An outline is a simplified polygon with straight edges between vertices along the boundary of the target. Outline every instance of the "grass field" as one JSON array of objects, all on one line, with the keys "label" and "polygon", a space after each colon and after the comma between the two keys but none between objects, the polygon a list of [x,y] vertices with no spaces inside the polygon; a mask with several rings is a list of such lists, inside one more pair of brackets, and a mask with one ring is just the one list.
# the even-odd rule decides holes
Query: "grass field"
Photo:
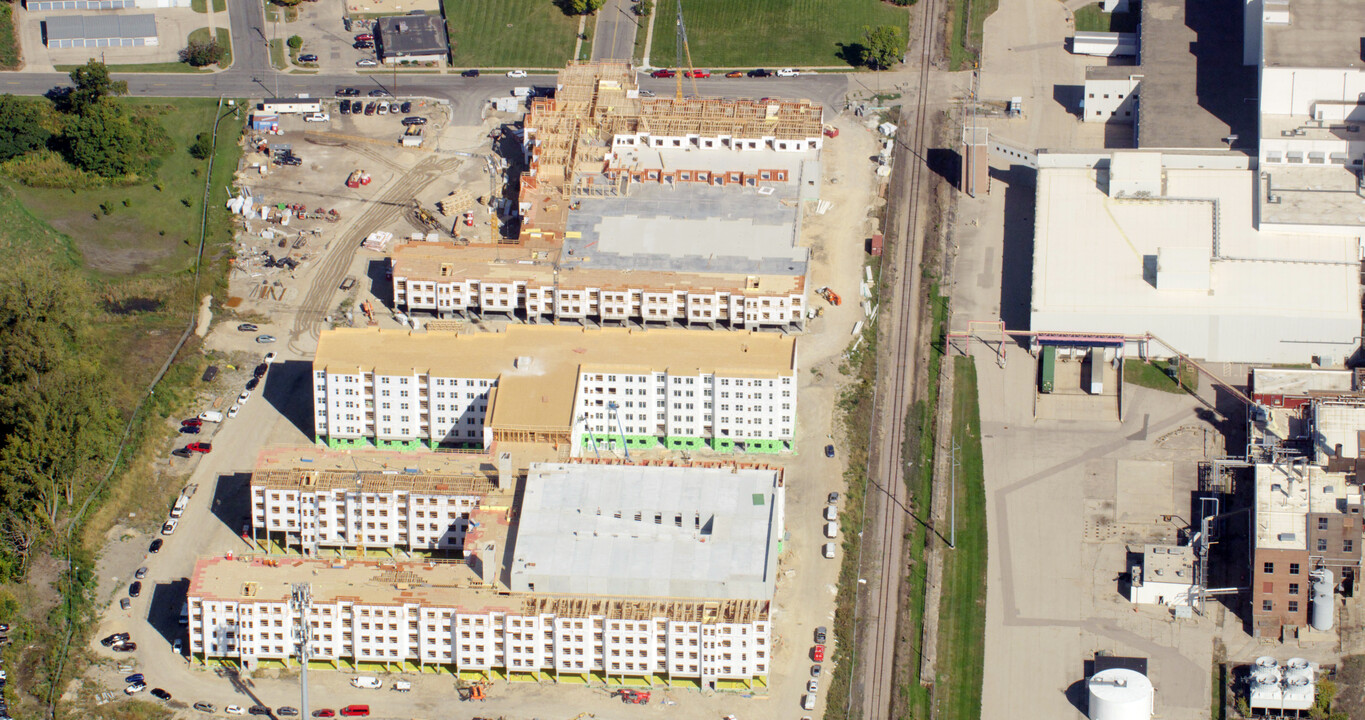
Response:
[{"label": "grass field", "polygon": [[[906,525],[904,552],[913,562],[906,579],[898,631],[907,640],[897,646],[897,697],[892,709],[894,717],[930,718],[930,694],[920,675],[919,657],[922,652],[927,580],[925,556],[929,530],[927,526],[932,502],[935,444],[935,418],[938,401],[939,376],[944,356],[944,330],[947,318],[947,299],[940,296],[937,283],[933,281],[925,296],[932,305],[931,347],[928,353],[928,379],[924,397],[913,404],[905,419],[905,432],[901,451],[907,495],[905,502],[915,516]],[[913,658],[901,657],[906,649],[913,650]]]},{"label": "grass field", "polygon": [[984,22],[998,7],[999,0],[954,0],[950,9],[949,25],[951,32],[948,38],[948,50],[950,69],[954,71],[969,68],[978,63],[983,40]]},{"label": "grass field", "polygon": [[566,16],[549,0],[444,0],[453,67],[559,68],[572,58],[579,19]]},{"label": "grass field", "polygon": [[[865,26],[896,25],[907,30],[910,10],[876,0],[683,0],[682,5],[691,58],[695,67],[822,66],[854,66]],[[650,56],[651,65],[672,68],[677,59],[673,1],[655,2],[657,19]]]},{"label": "grass field", "polygon": [[1172,393],[1181,393],[1187,389],[1195,392],[1198,388],[1198,372],[1194,367],[1181,364],[1179,385],[1168,373],[1168,368],[1173,361],[1159,360],[1148,362],[1133,359],[1124,361],[1124,382]]},{"label": "grass field", "polygon": [[[12,184],[14,194],[31,213],[65,236],[72,239],[87,268],[103,275],[121,277],[182,273],[192,262],[197,241],[203,182],[202,161],[196,160],[185,151],[197,134],[211,127],[218,101],[209,99],[180,99],[173,102],[123,101],[156,114],[177,147],[162,163],[154,180],[124,187],[108,187],[75,193],[65,189],[33,188]],[[236,155],[219,162],[214,187],[221,188],[230,183]],[[220,154],[228,151],[220,143]]]},{"label": "grass field", "polygon": [[19,47],[13,14],[13,3],[4,2],[0,4],[0,70],[8,70],[17,68],[20,60]]},{"label": "grass field", "polygon": [[1136,32],[1140,15],[1139,4],[1135,1],[1130,4],[1130,11],[1122,13],[1106,13],[1101,10],[1099,2],[1078,9],[1074,14],[1075,30],[1085,32]]},{"label": "grass field", "polygon": [[975,720],[980,717],[984,651],[985,594],[981,591],[986,585],[987,541],[979,403],[975,366],[971,357],[954,358],[955,368],[953,397],[952,436],[960,446],[956,485],[956,547],[944,553],[942,598],[939,615],[938,673],[935,694],[939,699],[939,716],[948,720]]},{"label": "grass field", "polygon": [[[212,72],[212,68],[197,68],[183,62],[166,62],[162,63],[134,64],[108,64],[107,67],[110,72],[125,73],[188,73],[192,74]],[[74,69],[84,65],[55,65],[54,69],[59,72],[67,73]]]}]

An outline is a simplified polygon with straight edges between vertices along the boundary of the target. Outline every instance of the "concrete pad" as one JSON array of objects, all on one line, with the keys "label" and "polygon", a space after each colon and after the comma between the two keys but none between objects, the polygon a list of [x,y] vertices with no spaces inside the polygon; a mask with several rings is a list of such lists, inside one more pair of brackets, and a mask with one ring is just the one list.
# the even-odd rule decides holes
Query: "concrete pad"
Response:
[{"label": "concrete pad", "polygon": [[1116,519],[1121,522],[1156,523],[1162,522],[1161,516],[1177,514],[1173,496],[1173,468],[1171,462],[1140,460],[1117,460],[1116,465],[1116,480],[1117,496]]}]

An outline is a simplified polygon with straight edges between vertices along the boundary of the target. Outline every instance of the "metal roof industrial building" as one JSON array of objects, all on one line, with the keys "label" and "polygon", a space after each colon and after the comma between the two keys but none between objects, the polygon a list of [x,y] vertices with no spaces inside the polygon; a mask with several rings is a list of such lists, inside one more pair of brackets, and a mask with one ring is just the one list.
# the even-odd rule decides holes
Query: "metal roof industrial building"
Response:
[{"label": "metal roof industrial building", "polygon": [[666,598],[771,599],[774,591],[780,539],[783,533],[784,489],[780,470],[736,467],[684,467],[546,463],[531,466],[526,479],[513,552],[509,586],[514,592]]},{"label": "metal roof industrial building", "polygon": [[133,15],[77,15],[48,17],[43,22],[46,45],[50,48],[106,47],[134,47],[159,45],[154,14],[137,14]]}]

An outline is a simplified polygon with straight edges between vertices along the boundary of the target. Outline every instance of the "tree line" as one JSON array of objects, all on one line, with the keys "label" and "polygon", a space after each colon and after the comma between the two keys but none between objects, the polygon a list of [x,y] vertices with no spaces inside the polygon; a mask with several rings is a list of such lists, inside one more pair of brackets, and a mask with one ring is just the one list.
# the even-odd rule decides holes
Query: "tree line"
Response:
[{"label": "tree line", "polygon": [[[174,146],[163,126],[153,117],[136,114],[126,105],[113,99],[128,92],[126,82],[113,80],[104,64],[92,60],[70,72],[73,85],[51,91],[46,103],[7,95],[0,96],[0,162],[43,151],[57,153],[72,166],[101,178],[139,177],[149,175]],[[36,179],[19,177],[24,183]]]},{"label": "tree line", "polygon": [[[66,529],[73,506],[79,506],[104,474],[125,424],[116,393],[118,380],[104,363],[94,323],[100,322],[95,288],[79,269],[56,262],[47,253],[25,251],[25,241],[10,243],[0,272],[0,579],[20,580],[34,551]],[[127,92],[126,83],[112,80],[103,64],[93,61],[70,72],[72,86],[51,92],[45,102],[0,95],[0,162],[40,153],[55,154],[99,182],[136,182],[149,176],[175,145],[156,118],[139,114],[114,99]]]}]

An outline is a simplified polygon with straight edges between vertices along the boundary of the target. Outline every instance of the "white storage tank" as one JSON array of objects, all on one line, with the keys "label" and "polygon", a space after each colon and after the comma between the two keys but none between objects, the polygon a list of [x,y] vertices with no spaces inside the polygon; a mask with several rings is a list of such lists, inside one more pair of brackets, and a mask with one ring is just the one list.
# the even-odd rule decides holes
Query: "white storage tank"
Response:
[{"label": "white storage tank", "polygon": [[1317,631],[1330,631],[1333,625],[1334,603],[1333,593],[1335,581],[1333,571],[1326,569],[1320,569],[1309,574],[1312,581],[1312,603],[1310,625]]},{"label": "white storage tank", "polygon": [[1093,720],[1150,720],[1154,710],[1154,686],[1146,676],[1136,671],[1122,668],[1111,668],[1095,674],[1088,680],[1089,696],[1089,717]]}]

